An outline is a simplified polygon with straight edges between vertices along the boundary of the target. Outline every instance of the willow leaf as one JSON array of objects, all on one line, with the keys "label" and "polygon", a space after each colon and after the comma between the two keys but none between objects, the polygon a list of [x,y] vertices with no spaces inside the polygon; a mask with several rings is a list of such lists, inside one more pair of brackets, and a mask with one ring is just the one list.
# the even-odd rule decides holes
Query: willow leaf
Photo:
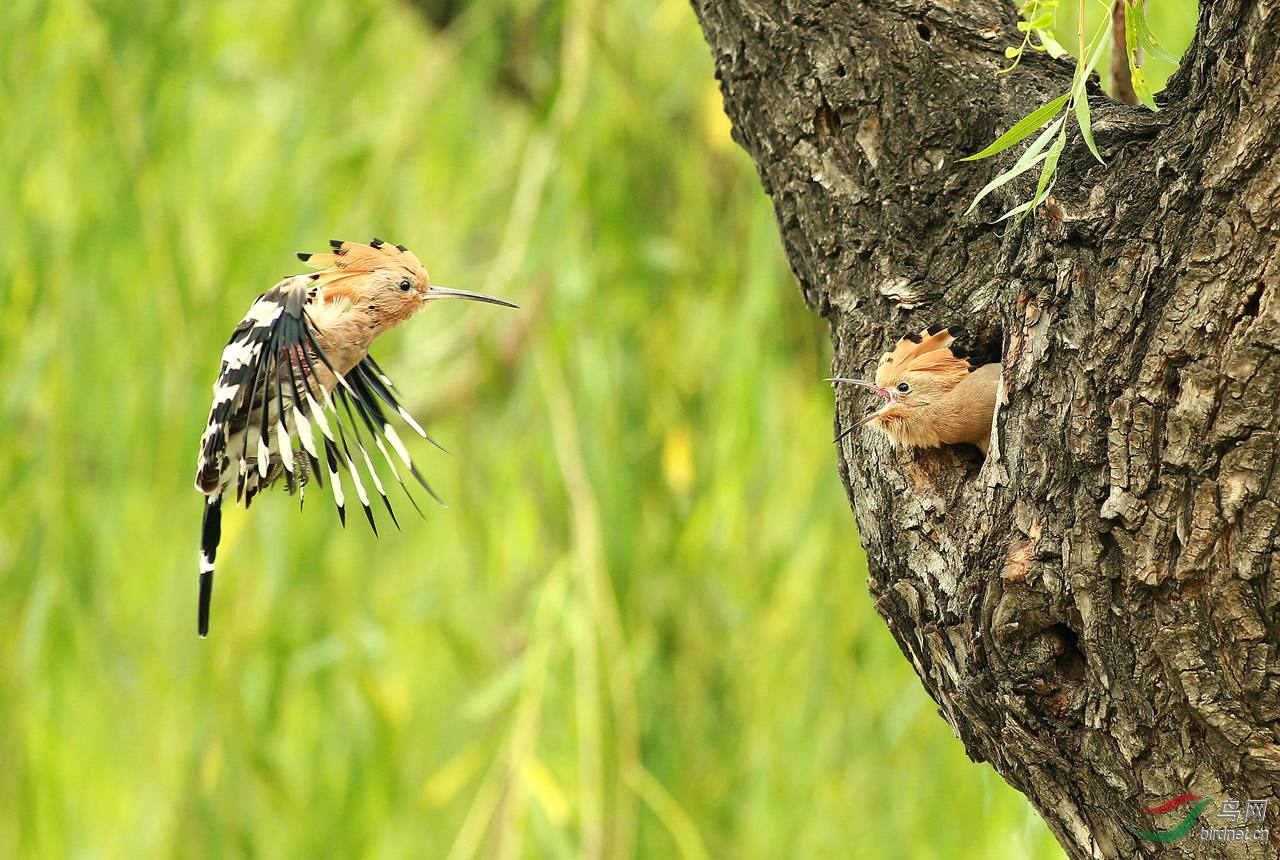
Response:
[{"label": "willow leaf", "polygon": [[1069,93],[1053,100],[1027,115],[983,150],[975,154],[959,159],[963,161],[970,161],[982,159],[1003,152],[1028,137],[1059,113],[1070,97]]}]

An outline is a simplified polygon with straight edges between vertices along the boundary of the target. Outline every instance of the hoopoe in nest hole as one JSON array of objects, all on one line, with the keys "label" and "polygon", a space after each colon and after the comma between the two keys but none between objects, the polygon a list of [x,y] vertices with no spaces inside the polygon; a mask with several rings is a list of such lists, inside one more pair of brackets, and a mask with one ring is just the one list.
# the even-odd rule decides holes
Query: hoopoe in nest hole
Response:
[{"label": "hoopoe in nest hole", "polygon": [[234,486],[235,500],[248,508],[256,495],[283,478],[289,492],[299,494],[312,477],[321,485],[328,478],[340,519],[345,526],[345,496],[340,472],[346,472],[370,526],[378,532],[360,469],[361,464],[396,527],[400,527],[365,443],[365,434],[374,441],[391,475],[408,492],[384,440],[411,475],[435,500],[439,499],[413,463],[406,448],[388,420],[384,405],[417,433],[435,443],[397,400],[393,385],[368,352],[374,339],[414,316],[432,300],[454,298],[517,307],[496,297],[432,285],[424,265],[407,248],[374,239],[368,245],[334,240],[327,254],[298,254],[299,260],[322,271],[285,278],[257,299],[234,330],[222,357],[207,426],[201,440],[195,485],[205,496],[199,580],[198,634],[207,636],[216,552],[219,545],[222,501]]},{"label": "hoopoe in nest hole", "polygon": [[933,326],[917,334],[906,335],[896,343],[893,350],[881,356],[874,382],[834,376],[827,381],[863,386],[882,397],[884,402],[839,437],[838,441],[858,427],[868,425],[885,434],[896,447],[936,447],[946,444],[974,444],[985,454],[988,448],[1001,368],[999,362],[975,366],[954,342],[965,333],[962,328]]}]

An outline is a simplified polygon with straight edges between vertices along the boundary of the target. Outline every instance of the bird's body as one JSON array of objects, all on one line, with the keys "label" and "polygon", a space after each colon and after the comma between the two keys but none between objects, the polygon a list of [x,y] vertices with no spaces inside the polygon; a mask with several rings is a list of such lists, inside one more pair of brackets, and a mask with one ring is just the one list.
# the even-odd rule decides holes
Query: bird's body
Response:
[{"label": "bird's body", "polygon": [[896,447],[936,447],[946,444],[973,444],[985,453],[988,448],[1001,368],[998,362],[974,366],[954,344],[964,330],[935,327],[899,340],[892,351],[883,355],[878,366],[874,383],[838,377],[834,380],[870,388],[884,398],[884,404],[860,421],[885,434]]},{"label": "bird's body", "polygon": [[[428,274],[416,256],[403,247],[374,240],[369,245],[334,241],[332,253],[298,256],[321,272],[285,278],[257,299],[235,329],[224,352],[197,466],[196,488],[206,495],[200,571],[199,633],[206,636],[223,497],[235,488],[235,499],[248,507],[256,495],[283,477],[290,492],[299,492],[313,476],[321,484],[327,474],[340,517],[345,521],[345,501],[341,473],[345,472],[372,528],[377,529],[364,479],[369,480],[395,522],[395,515],[365,443],[365,434],[371,437],[391,474],[400,482],[396,459],[431,493],[383,411],[385,405],[425,438],[425,432],[398,403],[390,381],[367,353],[374,339],[415,315],[432,298],[463,298],[513,306],[499,299],[430,285]],[[393,459],[384,439],[397,455]]]}]

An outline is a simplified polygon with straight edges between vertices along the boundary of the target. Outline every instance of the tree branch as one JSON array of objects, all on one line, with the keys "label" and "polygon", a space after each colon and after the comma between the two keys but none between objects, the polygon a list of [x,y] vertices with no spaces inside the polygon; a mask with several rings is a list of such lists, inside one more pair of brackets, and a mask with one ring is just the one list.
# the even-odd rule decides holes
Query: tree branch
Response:
[{"label": "tree branch", "polygon": [[1112,95],[1117,99],[1130,106],[1135,106],[1139,103],[1133,86],[1128,54],[1125,17],[1126,13],[1126,0],[1116,0],[1112,9],[1111,31],[1112,43],[1111,61]]}]

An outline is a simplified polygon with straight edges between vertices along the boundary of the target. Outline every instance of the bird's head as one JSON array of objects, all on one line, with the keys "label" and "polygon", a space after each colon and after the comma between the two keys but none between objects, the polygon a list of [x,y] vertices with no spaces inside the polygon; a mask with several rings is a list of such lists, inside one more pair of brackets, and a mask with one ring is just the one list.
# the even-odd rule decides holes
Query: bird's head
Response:
[{"label": "bird's head", "polygon": [[330,301],[343,300],[373,312],[381,329],[390,328],[408,319],[434,299],[464,299],[515,307],[511,302],[484,294],[432,285],[427,271],[418,258],[403,245],[394,245],[375,238],[368,244],[330,240],[331,251],[319,254],[298,253],[299,259],[320,271],[310,276]]},{"label": "bird's head", "polygon": [[912,423],[928,419],[929,407],[953,389],[971,371],[971,365],[960,350],[952,345],[965,332],[959,327],[948,329],[936,325],[917,334],[910,334],[899,340],[892,351],[882,355],[873,382],[834,376],[831,381],[863,386],[884,399],[879,407],[865,416],[858,424],[869,424],[885,433],[894,441],[900,443],[910,434]]}]

